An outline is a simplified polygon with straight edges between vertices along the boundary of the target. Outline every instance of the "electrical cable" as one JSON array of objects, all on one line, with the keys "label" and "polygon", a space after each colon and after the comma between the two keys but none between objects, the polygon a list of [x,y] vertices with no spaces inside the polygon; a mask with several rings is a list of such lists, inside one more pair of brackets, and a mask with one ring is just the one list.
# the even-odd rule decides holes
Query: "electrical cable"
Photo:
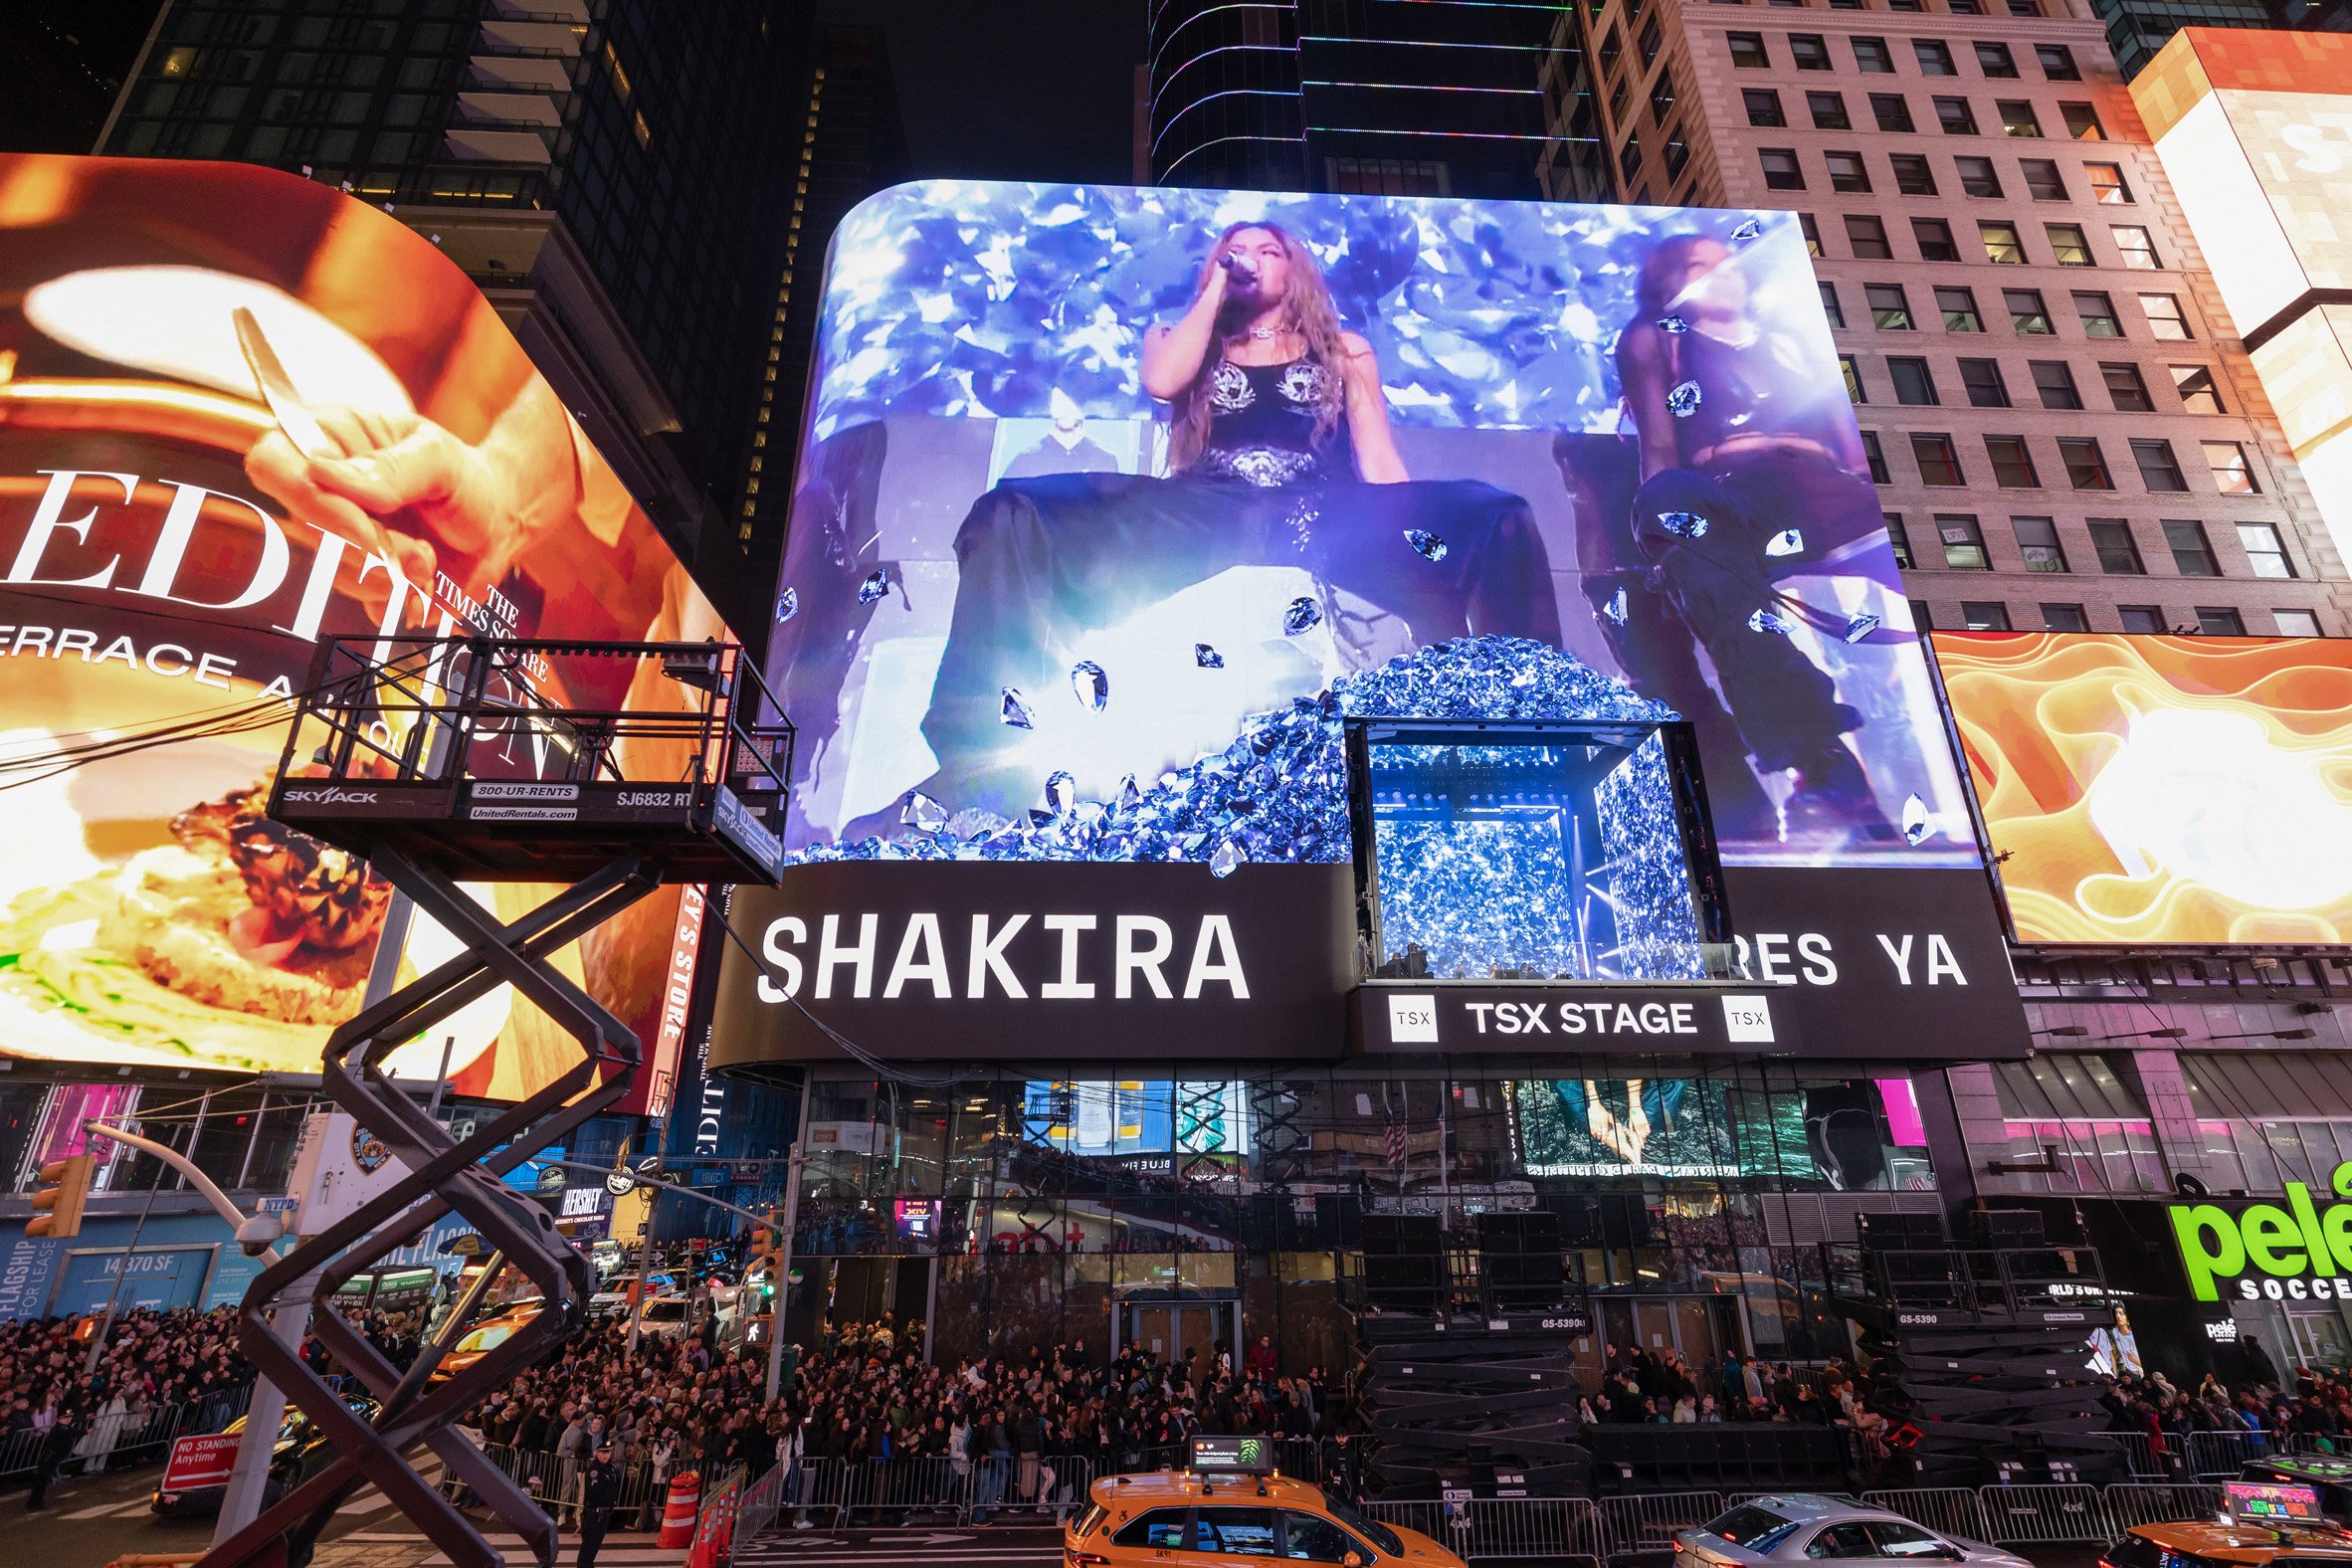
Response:
[{"label": "electrical cable", "polygon": [[976,1078],[993,1076],[994,1069],[978,1064],[967,1065],[964,1069],[948,1077],[927,1077],[907,1073],[879,1060],[808,1009],[760,954],[755,952],[724,916],[719,922],[725,935],[765,978],[775,982],[777,991],[823,1035],[856,1062],[891,1083],[915,1088],[948,1089]]}]

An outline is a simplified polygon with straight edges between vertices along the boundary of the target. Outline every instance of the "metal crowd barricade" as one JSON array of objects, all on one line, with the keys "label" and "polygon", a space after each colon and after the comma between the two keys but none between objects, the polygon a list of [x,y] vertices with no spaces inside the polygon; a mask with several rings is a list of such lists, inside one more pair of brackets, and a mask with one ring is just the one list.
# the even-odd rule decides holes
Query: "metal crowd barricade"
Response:
[{"label": "metal crowd barricade", "polygon": [[2117,1533],[2136,1525],[2217,1516],[2224,1508],[2223,1488],[2217,1483],[2186,1482],[2112,1483],[2103,1491],[2109,1517]]},{"label": "metal crowd barricade", "polygon": [[1603,1543],[1608,1553],[1663,1550],[1670,1547],[1674,1531],[1703,1525],[1723,1512],[1724,1500],[1721,1492],[1694,1490],[1606,1497],[1596,1503]]},{"label": "metal crowd barricade", "polygon": [[1599,1509],[1585,1498],[1497,1498],[1449,1503],[1437,1501],[1376,1502],[1365,1506],[1372,1517],[1386,1524],[1417,1530],[1468,1560],[1515,1560],[1553,1564],[1581,1564],[1599,1568],[1608,1549]]},{"label": "metal crowd barricade", "polygon": [[2008,1544],[2106,1543],[2117,1534],[2098,1487],[2082,1483],[2032,1483],[1980,1487],[1979,1497],[1993,1540]]},{"label": "metal crowd barricade", "polygon": [[[245,1411],[251,1396],[250,1387],[202,1400],[101,1417],[112,1440],[104,1450],[85,1454],[70,1451],[63,1468],[95,1474],[104,1470],[133,1468],[162,1461],[179,1435],[216,1432]],[[47,1434],[27,1431],[0,1437],[0,1479],[30,1473],[35,1470]],[[76,1452],[89,1439],[89,1431],[76,1441]]]},{"label": "metal crowd barricade", "polygon": [[779,1462],[744,1489],[737,1535],[740,1540],[754,1539],[775,1526],[785,1499],[788,1468]]},{"label": "metal crowd barricade", "polygon": [[2101,1435],[2113,1440],[2124,1454],[2131,1472],[2136,1477],[2162,1480],[2184,1474],[2185,1460],[2182,1444],[2178,1438],[2141,1432],[2115,1432]]},{"label": "metal crowd barricade", "polygon": [[2235,1477],[2246,1461],[2272,1457],[2287,1450],[2268,1435],[2250,1432],[2200,1431],[2185,1434],[2184,1448],[2189,1475],[2198,1478]]},{"label": "metal crowd barricade", "polygon": [[1859,1498],[1864,1505],[1898,1513],[1938,1533],[1980,1540],[1991,1540],[1990,1528],[1978,1491],[1971,1487],[1863,1491]]},{"label": "metal crowd barricade", "polygon": [[833,1462],[840,1470],[835,1515],[844,1525],[873,1527],[907,1523],[917,1515],[942,1513],[960,1518],[966,1506],[962,1479],[950,1459],[942,1456],[889,1461]]}]

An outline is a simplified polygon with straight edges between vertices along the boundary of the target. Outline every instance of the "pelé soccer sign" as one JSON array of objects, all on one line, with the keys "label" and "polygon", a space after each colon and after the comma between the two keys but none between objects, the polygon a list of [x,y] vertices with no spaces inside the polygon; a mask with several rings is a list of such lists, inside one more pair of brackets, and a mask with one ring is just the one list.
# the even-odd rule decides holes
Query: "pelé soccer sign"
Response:
[{"label": "pel\u00e9 soccer sign", "polygon": [[[2169,1210],[2173,1231],[2195,1299],[2221,1301],[2225,1286],[2243,1300],[2352,1300],[2352,1201],[2336,1201],[2319,1208],[2304,1183],[2287,1182],[2284,1204],[2254,1203],[2227,1208],[2213,1203],[2173,1205]],[[2337,1200],[2352,1200],[2352,1161],[2336,1167],[2330,1184]]]}]

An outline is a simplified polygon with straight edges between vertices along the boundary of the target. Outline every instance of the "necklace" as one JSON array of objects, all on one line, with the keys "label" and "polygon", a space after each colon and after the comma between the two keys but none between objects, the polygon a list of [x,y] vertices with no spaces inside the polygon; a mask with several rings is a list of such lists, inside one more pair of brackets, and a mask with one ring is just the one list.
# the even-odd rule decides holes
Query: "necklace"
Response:
[{"label": "necklace", "polygon": [[1247,328],[1247,336],[1258,341],[1271,341],[1280,335],[1284,329],[1279,327],[1263,325]]}]

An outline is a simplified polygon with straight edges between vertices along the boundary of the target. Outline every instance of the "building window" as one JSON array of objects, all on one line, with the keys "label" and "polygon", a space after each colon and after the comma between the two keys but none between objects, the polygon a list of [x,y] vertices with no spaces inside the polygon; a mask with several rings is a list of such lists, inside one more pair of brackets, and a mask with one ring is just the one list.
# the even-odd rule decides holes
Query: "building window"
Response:
[{"label": "building window", "polygon": [[1862,154],[1850,151],[1827,151],[1824,156],[1834,191],[1849,193],[1868,193],[1871,185]]},{"label": "building window", "polygon": [[1937,287],[1934,292],[1937,305],[1942,315],[1945,331],[1958,333],[1980,333],[1984,331],[1983,321],[1972,290],[1965,287]]},{"label": "building window", "polygon": [[1984,358],[1963,358],[1958,361],[1958,369],[1971,407],[2008,407],[2012,404],[1998,360]]},{"label": "building window", "polygon": [[2245,636],[2245,626],[2240,612],[2233,608],[2198,606],[2195,611],[2200,635],[2239,637]]},{"label": "building window", "polygon": [[2161,265],[2150,233],[2146,228],[2137,226],[2110,226],[2110,232],[2115,243],[2123,266],[2133,270],[2159,270]]},{"label": "building window", "polygon": [[2153,403],[2139,368],[2130,362],[2102,362],[2100,366],[2101,376],[2113,407],[2122,412],[2153,412]]},{"label": "building window", "polygon": [[1629,183],[1634,181],[1642,165],[1642,153],[1638,134],[1629,134],[1620,151],[1618,160],[1622,179]]},{"label": "building window", "polygon": [[2005,290],[2002,294],[2014,328],[2021,335],[2052,335],[2054,331],[2042,294],[2037,290]]},{"label": "building window", "polygon": [[1841,354],[1839,359],[1848,395],[1851,401],[1858,406],[1862,405],[1867,401],[1856,356],[1852,354]]},{"label": "building window", "polygon": [[2045,516],[2013,516],[2012,523],[2025,568],[2029,573],[2065,573],[2068,566],[2052,518]]},{"label": "building window", "polygon": [[1941,129],[1946,134],[1972,136],[1978,134],[1978,126],[1969,100],[1964,98],[1936,97],[1933,101]]},{"label": "building window", "polygon": [[2248,452],[2242,443],[2233,441],[2207,441],[2201,443],[2207,464],[2219,490],[2226,494],[2259,494],[2259,487],[2252,469]]},{"label": "building window", "polygon": [[2061,115],[2070,138],[2078,140],[2105,140],[2104,131],[2092,105],[2086,102],[2066,102],[2060,104]]},{"label": "building window", "polygon": [[2136,438],[2130,440],[2129,445],[2145,486],[2151,491],[2170,492],[2188,490],[2186,480],[2168,440],[2160,438]]},{"label": "building window", "polygon": [[2199,365],[2173,365],[2169,369],[2184,410],[2188,412],[2221,414],[2225,411],[2211,367]]},{"label": "building window", "polygon": [[2158,606],[2131,605],[2119,605],[2117,609],[2122,631],[2131,634],[2162,634],[2167,630],[2161,610]]},{"label": "building window", "polygon": [[2309,611],[2280,609],[2272,612],[2274,623],[2279,634],[2290,637],[2317,637],[2322,634],[2316,615]]},{"label": "building window", "polygon": [[1916,196],[1933,196],[1938,193],[1930,162],[1924,155],[1896,153],[1888,157],[1899,193]]},{"label": "building window", "polygon": [[2000,198],[2004,193],[1992,158],[1977,156],[1960,156],[1954,160],[1964,195],[1980,198]]},{"label": "building window", "polygon": [[2134,199],[2119,164],[2103,162],[2086,162],[2083,167],[2094,201],[2101,204],[2132,204]]},{"label": "building window", "polygon": [[1800,190],[1805,188],[1805,181],[1796,151],[1787,148],[1760,148],[1759,157],[1766,187],[1775,190]]},{"label": "building window", "polygon": [[1990,602],[1964,602],[1961,607],[1965,629],[1971,631],[2008,631],[2012,628],[2006,605]]},{"label": "building window", "polygon": [[2021,166],[2029,193],[2036,201],[2064,201],[2068,198],[2058,166],[2054,160],[2038,159],[2023,159]]},{"label": "building window", "polygon": [[1940,40],[1919,39],[1913,41],[1914,54],[1921,75],[1928,77],[1952,77],[1957,75],[1953,54],[1948,45]]},{"label": "building window", "polygon": [[1984,439],[1997,487],[2013,489],[2039,489],[2039,480],[2026,439],[2021,436],[2002,436],[1988,435]]},{"label": "building window", "polygon": [[1965,482],[1953,439],[1947,434],[1913,434],[1910,438],[1914,458],[1924,485],[1947,488],[1963,486]]},{"label": "building window", "polygon": [[1909,543],[1902,516],[1894,511],[1882,514],[1891,547],[1898,566],[1902,570],[1915,570],[1915,563]]},{"label": "building window", "polygon": [[2145,575],[2145,568],[2126,520],[2117,518],[2089,518],[2087,528],[2100,569],[2103,573],[2113,575]]},{"label": "building window", "polygon": [[2193,337],[2178,297],[2170,294],[2142,294],[2137,296],[2143,312],[2150,324],[2152,335],[2160,340],[2185,341]]},{"label": "building window", "polygon": [[1766,89],[1743,90],[1743,99],[1751,126],[1775,128],[1786,126],[1787,121],[1778,91]]},{"label": "building window", "polygon": [[1884,40],[1876,37],[1857,36],[1850,41],[1859,73],[1867,74],[1894,74],[1891,54]]},{"label": "building window", "polygon": [[1911,226],[1921,259],[1930,262],[1957,262],[1959,258],[1958,248],[1949,224],[1942,219],[1912,219]]},{"label": "building window", "polygon": [[2085,335],[2089,338],[2119,338],[2123,335],[2111,296],[2102,291],[2074,291],[2071,297]]},{"label": "building window", "polygon": [[1665,145],[1664,161],[1668,180],[1678,179],[1689,162],[1690,155],[1686,140],[1679,133],[1670,133]]},{"label": "building window", "polygon": [[2020,74],[2010,47],[2005,43],[1979,41],[1972,46],[1982,75],[1989,79],[2017,79]]},{"label": "building window", "polygon": [[2042,405],[2047,409],[2066,411],[2082,409],[2083,405],[2068,364],[2062,361],[2030,361],[2030,367]]},{"label": "building window", "polygon": [[2045,79],[2052,81],[2080,81],[2080,71],[2067,46],[2060,44],[2042,44],[2035,46],[2038,60]]},{"label": "building window", "polygon": [[2061,460],[2073,489],[2080,490],[2112,490],[2114,484],[2098,441],[2094,438],[2059,438],[2058,444]]},{"label": "building window", "polygon": [[2043,134],[2035,109],[2029,100],[1999,100],[1997,105],[2004,131],[2009,137],[2036,139]]},{"label": "building window", "polygon": [[2056,264],[2060,266],[2087,267],[2093,265],[2084,232],[2078,224],[2045,224],[2046,234],[2051,244]]},{"label": "building window", "polygon": [[1902,286],[1890,284],[1865,284],[1865,296],[1871,312],[1873,327],[1879,330],[1909,331],[1915,328],[1908,304],[1906,292]]},{"label": "building window", "polygon": [[1818,226],[1813,215],[1809,213],[1799,213],[1801,233],[1805,241],[1809,257],[1816,259],[1822,258],[1825,253]]},{"label": "building window", "polygon": [[1936,514],[1935,521],[1944,556],[1944,564],[1948,569],[1984,571],[1991,569],[1978,520],[1974,514]]},{"label": "building window", "polygon": [[1864,452],[1867,470],[1873,483],[1882,486],[1891,484],[1890,474],[1877,432],[1864,430],[1860,433]]},{"label": "building window", "polygon": [[1869,99],[1876,124],[1881,131],[1892,133],[1908,133],[1915,129],[1905,97],[1900,94],[1870,94]]},{"label": "building window", "polygon": [[2161,526],[2178,572],[2183,576],[2202,577],[2217,577],[2221,574],[2203,524],[2196,519],[2165,519]]},{"label": "building window", "polygon": [[1849,215],[1843,218],[1853,255],[1856,259],[1882,260],[1891,258],[1891,250],[1882,222],[1875,217]]},{"label": "building window", "polygon": [[[1623,53],[1622,29],[1612,26],[1602,40],[1597,55],[1601,72],[1606,76],[1614,70]],[[1755,37],[1761,46],[1761,35],[1733,34],[1735,59],[1737,59],[1738,40],[1744,37]]]},{"label": "building window", "polygon": [[1798,70],[1808,71],[1828,71],[1833,69],[1826,41],[1821,35],[1792,34],[1787,38],[1792,59]]},{"label": "building window", "polygon": [[1651,114],[1655,125],[1663,129],[1677,100],[1677,90],[1672,71],[1668,69],[1660,73],[1653,86],[1650,97]]},{"label": "building window", "polygon": [[2076,604],[2044,602],[2039,606],[2047,631],[2064,633],[2084,633],[2090,630],[2084,605]]},{"label": "building window", "polygon": [[1979,221],[1980,238],[1987,262],[1996,265],[2025,265],[2027,260],[2017,228],[2013,223],[1996,221]]},{"label": "building window", "polygon": [[1846,323],[1841,301],[1834,283],[1825,280],[1818,283],[1818,289],[1825,315],[1833,327],[1844,328]]},{"label": "building window", "polygon": [[1926,359],[1918,357],[1894,356],[1887,360],[1888,371],[1899,403],[1912,406],[1935,406],[1940,402]]},{"label": "building window", "polygon": [[2241,523],[2236,526],[2240,541],[2249,558],[2253,573],[2255,577],[2281,580],[2293,579],[2296,575],[2276,527],[2268,523]]},{"label": "building window", "polygon": [[1842,93],[1834,92],[1807,92],[1806,97],[1809,113],[1815,128],[1829,130],[1851,130],[1851,121]]},{"label": "building window", "polygon": [[2028,18],[2038,18],[2044,14],[2039,0],[2007,0],[2007,13],[2013,17]]},{"label": "building window", "polygon": [[1639,47],[1645,70],[1656,64],[1662,49],[1662,35],[1659,21],[1654,16],[1644,27],[1639,40]]},{"label": "building window", "polygon": [[[1727,35],[1733,65],[1737,68],[1766,69],[1770,64],[1763,35],[1751,32],[1735,32]],[[1604,66],[1608,63],[1605,53]]]}]

